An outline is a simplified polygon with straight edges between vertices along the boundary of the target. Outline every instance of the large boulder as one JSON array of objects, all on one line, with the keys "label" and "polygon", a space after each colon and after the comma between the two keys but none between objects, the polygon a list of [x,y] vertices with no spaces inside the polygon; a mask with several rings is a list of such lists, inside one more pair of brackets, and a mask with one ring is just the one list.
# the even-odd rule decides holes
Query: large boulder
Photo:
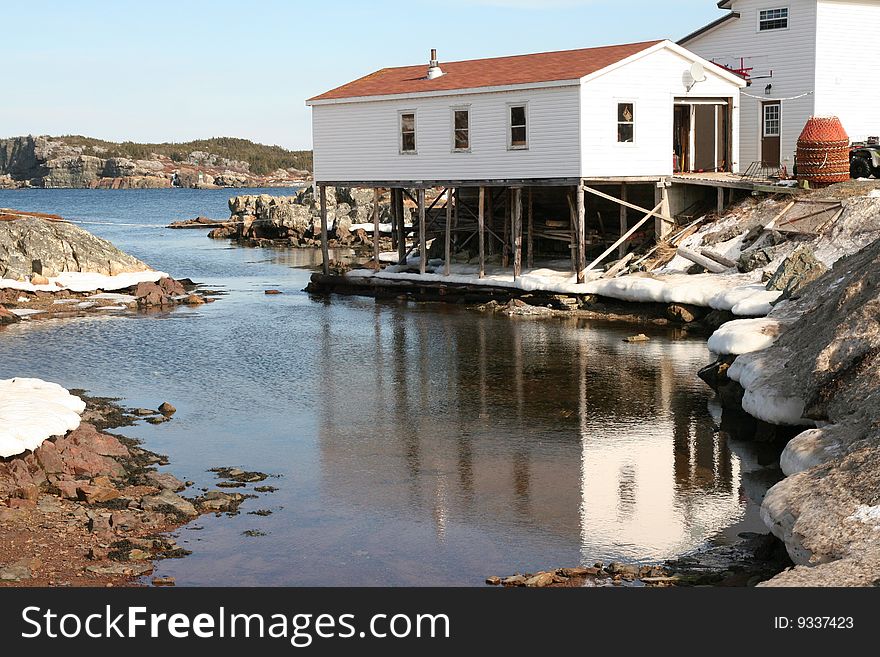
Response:
[{"label": "large boulder", "polygon": [[62,272],[89,272],[112,275],[128,272],[146,271],[150,269],[145,263],[121,251],[108,242],[72,224],[61,221],[51,221],[38,217],[25,217],[10,221],[0,221],[0,278],[22,279],[33,274],[35,262],[40,264],[43,276],[56,276]]}]

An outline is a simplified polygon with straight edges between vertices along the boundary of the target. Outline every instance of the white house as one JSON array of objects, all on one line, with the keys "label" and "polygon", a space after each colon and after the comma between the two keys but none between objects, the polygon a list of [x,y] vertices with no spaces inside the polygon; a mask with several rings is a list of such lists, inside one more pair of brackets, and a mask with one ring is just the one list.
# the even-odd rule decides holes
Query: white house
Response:
[{"label": "white house", "polygon": [[739,72],[749,80],[750,87],[742,92],[740,115],[740,156],[743,169],[754,161],[770,166],[785,165],[790,173],[793,164],[797,138],[810,116],[838,115],[853,142],[880,134],[880,41],[875,33],[880,26],[880,3],[876,0],[721,0],[717,5],[727,12],[721,18],[683,38],[678,42],[705,58]]},{"label": "white house", "polygon": [[[306,101],[313,109],[314,174],[316,182],[409,183],[413,181],[521,181],[552,180],[568,183],[583,178],[672,176],[673,171],[674,107],[702,103],[708,110],[693,125],[698,152],[696,160],[715,170],[737,168],[737,102],[743,79],[667,40],[632,44],[437,64],[430,75],[425,65],[383,69]],[[694,62],[704,65],[705,79],[696,83],[687,74]]]},{"label": "white house", "polygon": [[[738,170],[739,92],[746,85],[741,77],[667,40],[573,50],[475,60],[439,63],[434,52],[428,65],[386,68],[307,100],[313,119],[314,178],[318,186],[391,188],[395,217],[403,216],[403,189],[446,188],[464,214],[483,220],[484,196],[489,252],[513,253],[517,273],[523,206],[528,207],[528,258],[531,262],[533,196],[541,218],[551,217],[551,222],[536,229],[536,239],[570,243],[558,249],[581,270],[589,243],[589,221],[594,216],[601,234],[593,244],[609,241],[612,226],[584,198],[591,191],[593,203],[614,198],[585,185],[614,184],[615,191],[629,185],[630,208],[664,207],[644,217],[663,215],[669,221],[664,180],[678,170]],[[629,230],[625,208],[613,223],[613,241]],[[394,218],[400,258],[405,258],[403,222]],[[493,226],[492,211],[503,212],[504,228]],[[451,237],[453,250],[469,241],[456,234]],[[418,232],[422,240],[431,227],[422,219]],[[481,254],[482,263],[483,223],[479,223]],[[423,192],[415,202],[424,210]],[[570,237],[563,224],[570,220]]]}]

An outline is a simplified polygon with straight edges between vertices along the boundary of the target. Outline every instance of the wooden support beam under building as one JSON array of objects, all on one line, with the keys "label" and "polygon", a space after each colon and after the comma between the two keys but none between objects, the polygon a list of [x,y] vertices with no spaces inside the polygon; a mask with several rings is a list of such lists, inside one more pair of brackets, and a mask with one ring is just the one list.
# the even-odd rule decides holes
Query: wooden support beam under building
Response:
[{"label": "wooden support beam under building", "polygon": [[484,212],[485,190],[484,186],[479,188],[478,213],[478,233],[479,255],[479,278],[483,278],[485,274],[485,246],[484,223]]},{"label": "wooden support beam under building", "polygon": [[599,264],[621,244],[625,241],[653,216],[656,216],[661,204],[659,203],[653,210],[647,211],[647,214],[599,256],[587,266],[579,272],[578,280],[583,283],[586,273]]},{"label": "wooden support beam under building", "polygon": [[585,208],[584,187],[581,183],[576,189],[577,196],[576,201],[577,216],[576,217],[576,247],[577,260],[576,265],[577,279],[577,283],[584,283],[584,275],[586,251],[585,230]]},{"label": "wooden support beam under building", "polygon": [[446,214],[445,237],[445,252],[444,275],[449,276],[451,269],[451,236],[452,230],[453,208],[455,200],[454,190],[450,188],[447,191]]},{"label": "wooden support beam under building", "polygon": [[323,262],[322,269],[324,275],[329,275],[329,257],[328,238],[327,215],[326,186],[320,185],[320,212],[321,234],[321,242]]},{"label": "wooden support beam under building", "polygon": [[502,267],[507,268],[509,265],[509,261],[511,238],[511,189],[505,189],[504,196],[504,218],[502,236]]},{"label": "wooden support beam under building", "polygon": [[512,227],[513,249],[513,271],[514,279],[516,279],[521,275],[522,265],[522,189],[518,187],[512,190],[513,199],[512,202],[512,215],[511,219]]},{"label": "wooden support beam under building", "polygon": [[422,188],[418,188],[417,199],[419,222],[419,232],[420,274],[426,274],[427,256],[426,233],[425,190]]},{"label": "wooden support beam under building", "polygon": [[374,188],[373,221],[373,235],[374,259],[376,266],[377,271],[380,265],[380,229],[379,214],[380,192],[379,188]]},{"label": "wooden support beam under building", "polygon": [[[621,204],[620,207],[620,218],[619,216],[620,230],[619,235],[622,235],[626,233],[629,227],[628,226],[627,207]],[[626,183],[621,183],[620,193],[621,195],[621,200],[625,202],[627,201],[627,187]],[[622,242],[618,248],[618,258],[623,258],[626,252],[627,246],[625,242]]]},{"label": "wooden support beam under building", "polygon": [[533,188],[529,186],[528,191],[527,226],[527,266],[530,270],[534,266],[533,249],[533,236],[534,226],[533,203]]},{"label": "wooden support beam under building", "polygon": [[716,212],[719,217],[723,214],[725,207],[724,192],[724,188],[719,186],[717,189],[717,203]]},{"label": "wooden support beam under building", "polygon": [[649,213],[653,216],[672,226],[676,223],[673,217],[668,215],[668,195],[665,193],[666,187],[656,189],[655,196],[655,204],[660,204],[662,195],[667,197],[667,209],[665,213],[661,210],[660,212],[652,211],[629,202],[617,198],[588,186],[584,184],[583,189],[592,194],[643,213]]},{"label": "wooden support beam under building", "polygon": [[571,268],[573,274],[577,274],[577,256],[576,252],[577,246],[576,225],[577,221],[577,210],[575,205],[574,194],[569,190],[566,195],[570,213],[570,222],[569,231],[570,237],[569,245]]},{"label": "wooden support beam under building", "polygon": [[406,255],[407,251],[406,246],[406,236],[404,222],[404,214],[403,191],[401,188],[395,188],[394,190],[392,206],[396,214],[398,264],[405,264]]},{"label": "wooden support beam under building", "polygon": [[[487,205],[484,225],[490,232],[494,232],[494,193],[493,188],[489,187],[484,189],[486,190],[486,199]],[[494,255],[495,251],[494,241],[490,238],[488,241],[488,255]]]}]

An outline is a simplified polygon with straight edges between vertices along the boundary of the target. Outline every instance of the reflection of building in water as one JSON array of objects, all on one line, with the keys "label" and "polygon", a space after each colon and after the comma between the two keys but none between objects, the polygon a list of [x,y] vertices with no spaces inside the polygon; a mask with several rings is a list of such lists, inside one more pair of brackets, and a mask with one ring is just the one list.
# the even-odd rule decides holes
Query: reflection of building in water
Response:
[{"label": "reflection of building in water", "polygon": [[[448,308],[383,306],[377,302],[374,326],[338,326],[327,313],[321,341],[320,439],[323,484],[328,495],[365,513],[432,522],[439,539],[445,540],[451,527],[464,525],[498,532],[511,542],[527,539],[528,532],[542,532],[554,540],[581,547],[585,559],[619,556],[658,559],[695,547],[716,531],[736,521],[741,513],[738,462],[717,437],[706,409],[706,396],[694,374],[707,355],[702,342],[659,339],[640,345],[623,343],[621,329],[559,321],[534,321],[478,316]],[[370,379],[358,379],[361,368],[345,368],[345,358],[373,357],[377,368]]]}]

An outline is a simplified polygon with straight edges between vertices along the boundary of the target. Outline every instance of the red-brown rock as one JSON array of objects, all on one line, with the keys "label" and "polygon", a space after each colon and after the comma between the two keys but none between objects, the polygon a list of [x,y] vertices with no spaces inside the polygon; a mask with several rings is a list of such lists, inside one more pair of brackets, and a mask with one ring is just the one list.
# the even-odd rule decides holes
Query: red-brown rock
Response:
[{"label": "red-brown rock", "polygon": [[64,465],[61,457],[54,443],[50,441],[46,441],[36,450],[34,454],[40,466],[45,473],[50,474],[58,474],[64,472]]}]

